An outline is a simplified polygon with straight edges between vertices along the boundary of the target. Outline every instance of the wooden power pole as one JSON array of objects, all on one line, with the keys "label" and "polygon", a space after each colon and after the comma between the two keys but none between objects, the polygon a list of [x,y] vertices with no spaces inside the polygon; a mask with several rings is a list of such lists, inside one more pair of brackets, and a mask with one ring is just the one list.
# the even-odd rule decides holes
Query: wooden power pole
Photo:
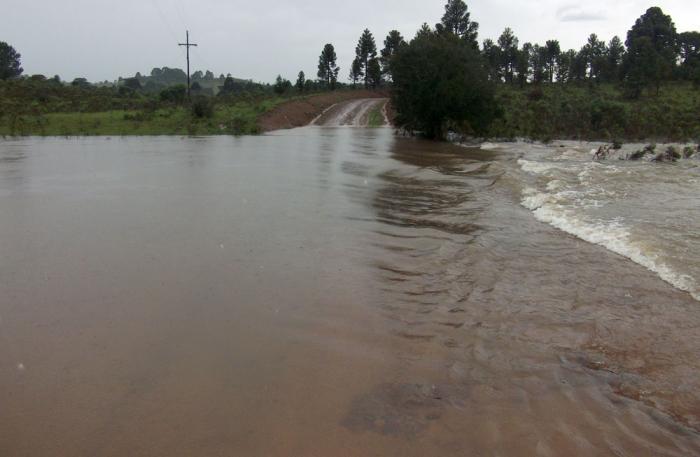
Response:
[{"label": "wooden power pole", "polygon": [[190,92],[191,88],[190,79],[190,59],[189,55],[190,47],[199,45],[189,42],[189,31],[186,31],[186,43],[179,43],[179,46],[186,46],[187,64],[187,95],[189,100],[191,95]]}]

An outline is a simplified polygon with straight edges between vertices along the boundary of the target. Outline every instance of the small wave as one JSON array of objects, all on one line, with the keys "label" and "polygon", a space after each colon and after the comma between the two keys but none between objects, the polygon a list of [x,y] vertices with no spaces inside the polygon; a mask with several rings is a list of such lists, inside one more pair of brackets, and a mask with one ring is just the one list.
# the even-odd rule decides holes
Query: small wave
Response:
[{"label": "small wave", "polygon": [[528,173],[539,175],[547,175],[550,171],[562,168],[562,165],[557,163],[552,163],[540,162],[523,159],[519,159],[517,163],[519,164],[522,170]]},{"label": "small wave", "polygon": [[609,250],[627,258],[657,274],[660,278],[677,288],[691,294],[696,300],[700,301],[700,294],[695,279],[688,275],[679,273],[658,259],[657,255],[651,254],[640,245],[630,240],[631,234],[628,228],[620,221],[599,221],[595,223],[584,220],[562,206],[556,203],[556,198],[553,194],[539,193],[533,188],[524,189],[522,205],[532,211],[536,219],[588,242],[602,246]]},{"label": "small wave", "polygon": [[487,142],[480,144],[480,149],[485,150],[493,150],[497,149],[501,147],[500,145],[488,142]]}]

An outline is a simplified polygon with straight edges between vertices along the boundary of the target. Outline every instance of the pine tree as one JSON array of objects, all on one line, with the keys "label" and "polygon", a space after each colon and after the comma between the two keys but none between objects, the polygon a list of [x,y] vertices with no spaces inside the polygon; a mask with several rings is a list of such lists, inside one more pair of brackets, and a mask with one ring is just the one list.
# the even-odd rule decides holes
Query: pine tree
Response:
[{"label": "pine tree", "polygon": [[605,65],[601,76],[604,81],[609,82],[615,82],[620,80],[620,71],[625,51],[624,45],[619,37],[615,35],[608,44],[605,50]]},{"label": "pine tree", "polygon": [[684,32],[679,35],[680,54],[681,62],[680,73],[683,78],[694,81],[700,73],[700,32]]},{"label": "pine tree", "polygon": [[351,67],[349,78],[353,83],[353,87],[356,87],[357,82],[361,80],[364,75],[362,69],[362,64],[357,56],[353,61]]},{"label": "pine tree", "polygon": [[535,43],[530,54],[530,65],[532,69],[533,81],[536,83],[542,83],[548,77],[547,66],[547,49]]},{"label": "pine tree", "polygon": [[384,47],[381,51],[381,58],[380,60],[383,74],[391,81],[391,71],[390,67],[391,59],[400,48],[406,45],[406,43],[402,35],[396,30],[391,30],[384,41]]},{"label": "pine tree", "polygon": [[414,39],[424,38],[432,34],[433,34],[433,32],[429,25],[427,23],[423,23],[419,30],[418,30]]},{"label": "pine tree", "polygon": [[478,49],[478,23],[471,21],[467,5],[461,0],[449,0],[445,6],[445,13],[442,18],[441,23],[436,25],[436,29],[438,33],[451,33],[456,35],[466,42],[470,44],[474,49]]},{"label": "pine tree", "polygon": [[523,88],[528,81],[531,73],[531,68],[530,64],[531,60],[531,55],[533,47],[530,42],[523,44],[522,50],[518,50],[516,67],[518,76],[517,77],[519,86]]},{"label": "pine tree", "polygon": [[556,78],[558,82],[563,83],[569,83],[572,79],[572,67],[577,56],[577,52],[571,48],[570,50],[560,53],[557,61]]},{"label": "pine tree", "polygon": [[497,45],[490,39],[485,39],[482,46],[482,54],[487,67],[487,72],[489,80],[493,82],[500,82],[502,77],[501,66],[501,51]]},{"label": "pine tree", "polygon": [[375,59],[377,55],[377,49],[375,40],[371,32],[367,29],[365,29],[358,42],[356,49],[356,59],[359,61],[361,70],[364,75],[364,83],[365,87],[369,87],[370,83],[368,73],[370,60]]},{"label": "pine tree", "polygon": [[337,56],[333,44],[326,44],[323,49],[319,58],[318,71],[317,75],[319,79],[325,86],[331,90],[334,90],[336,85],[337,79],[340,69],[337,65]]},{"label": "pine tree", "polygon": [[382,75],[381,66],[378,58],[374,57],[375,58],[370,59],[367,66],[366,79],[368,87],[375,88],[379,87],[382,83]]},{"label": "pine tree", "polygon": [[591,34],[588,39],[587,43],[582,50],[582,52],[585,56],[587,63],[589,79],[599,81],[604,67],[605,67],[605,55],[606,47],[604,42],[598,39],[597,34]]},{"label": "pine tree", "polygon": [[0,80],[12,79],[20,76],[23,71],[20,62],[21,55],[10,45],[4,42],[0,42]]},{"label": "pine tree", "polygon": [[274,87],[274,92],[279,95],[283,95],[291,89],[292,85],[290,81],[284,78],[280,75],[278,75]]},{"label": "pine tree", "polygon": [[553,83],[556,70],[557,63],[561,52],[559,41],[555,40],[548,40],[545,44],[545,50],[546,58],[545,58],[548,77],[549,82]]},{"label": "pine tree", "polygon": [[676,64],[679,52],[678,43],[678,35],[674,24],[670,16],[664,14],[660,8],[652,7],[645,12],[628,32],[626,43],[628,50],[623,66],[626,84],[632,96],[640,96],[643,86],[655,86],[657,93],[660,87],[661,81],[669,78]]},{"label": "pine tree", "polygon": [[298,75],[298,77],[295,86],[298,92],[300,93],[304,92],[306,79],[304,71],[300,71]]},{"label": "pine tree", "polygon": [[519,41],[510,28],[506,28],[499,38],[498,41],[498,46],[500,49],[500,61],[501,73],[507,83],[512,83],[514,79],[515,68],[517,64],[517,57]]}]

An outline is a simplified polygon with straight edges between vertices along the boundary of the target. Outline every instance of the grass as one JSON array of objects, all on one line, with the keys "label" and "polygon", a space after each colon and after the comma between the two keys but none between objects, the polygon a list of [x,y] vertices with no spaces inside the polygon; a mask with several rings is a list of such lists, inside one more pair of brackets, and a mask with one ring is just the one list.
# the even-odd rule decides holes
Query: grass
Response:
[{"label": "grass", "polygon": [[[187,106],[170,106],[142,96],[120,97],[105,89],[81,90],[70,87],[55,87],[25,81],[0,84],[0,135],[72,136],[77,135],[180,135],[259,134],[258,119],[284,101],[306,98],[310,95],[279,97],[271,95],[216,98],[212,117],[196,118]],[[669,83],[662,87],[659,94],[646,94],[638,100],[627,100],[619,87],[612,85],[550,85],[519,87],[502,85],[497,88],[496,98],[503,115],[494,122],[485,134],[492,138],[528,138],[540,140],[561,139],[644,141],[697,141],[700,137],[700,91],[689,84]],[[369,112],[369,127],[382,126],[384,119],[380,106]]]},{"label": "grass", "polygon": [[613,85],[544,85],[540,88],[532,86],[521,89],[510,86],[500,86],[497,91],[497,100],[504,114],[490,128],[487,136],[505,138],[521,137],[544,140],[556,138],[564,139],[609,140],[667,140],[680,141],[700,139],[700,91],[685,83],[669,83],[663,86],[659,94],[646,94],[638,100],[627,99],[619,88]]},{"label": "grass", "polygon": [[39,114],[6,115],[0,118],[0,135],[68,136],[73,135],[180,135],[253,134],[258,133],[257,118],[287,99],[276,97],[248,102],[241,101],[231,104],[216,105],[212,118],[195,118],[187,107],[162,108],[153,111],[143,110],[116,110],[100,112],[66,112]]},{"label": "grass", "polygon": [[373,128],[380,127],[384,126],[385,118],[384,120],[384,115],[382,111],[384,106],[380,104],[374,107],[369,113],[368,122],[368,126]]}]

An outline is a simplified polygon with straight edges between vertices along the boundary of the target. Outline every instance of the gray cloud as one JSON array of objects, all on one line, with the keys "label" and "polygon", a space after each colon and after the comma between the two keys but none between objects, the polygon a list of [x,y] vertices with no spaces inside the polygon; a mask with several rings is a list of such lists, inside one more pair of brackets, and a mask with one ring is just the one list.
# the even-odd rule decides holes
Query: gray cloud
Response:
[{"label": "gray cloud", "polygon": [[556,15],[557,19],[563,22],[580,22],[601,21],[606,20],[606,16],[603,13],[595,11],[588,11],[576,5],[569,5],[561,7],[557,10]]}]

